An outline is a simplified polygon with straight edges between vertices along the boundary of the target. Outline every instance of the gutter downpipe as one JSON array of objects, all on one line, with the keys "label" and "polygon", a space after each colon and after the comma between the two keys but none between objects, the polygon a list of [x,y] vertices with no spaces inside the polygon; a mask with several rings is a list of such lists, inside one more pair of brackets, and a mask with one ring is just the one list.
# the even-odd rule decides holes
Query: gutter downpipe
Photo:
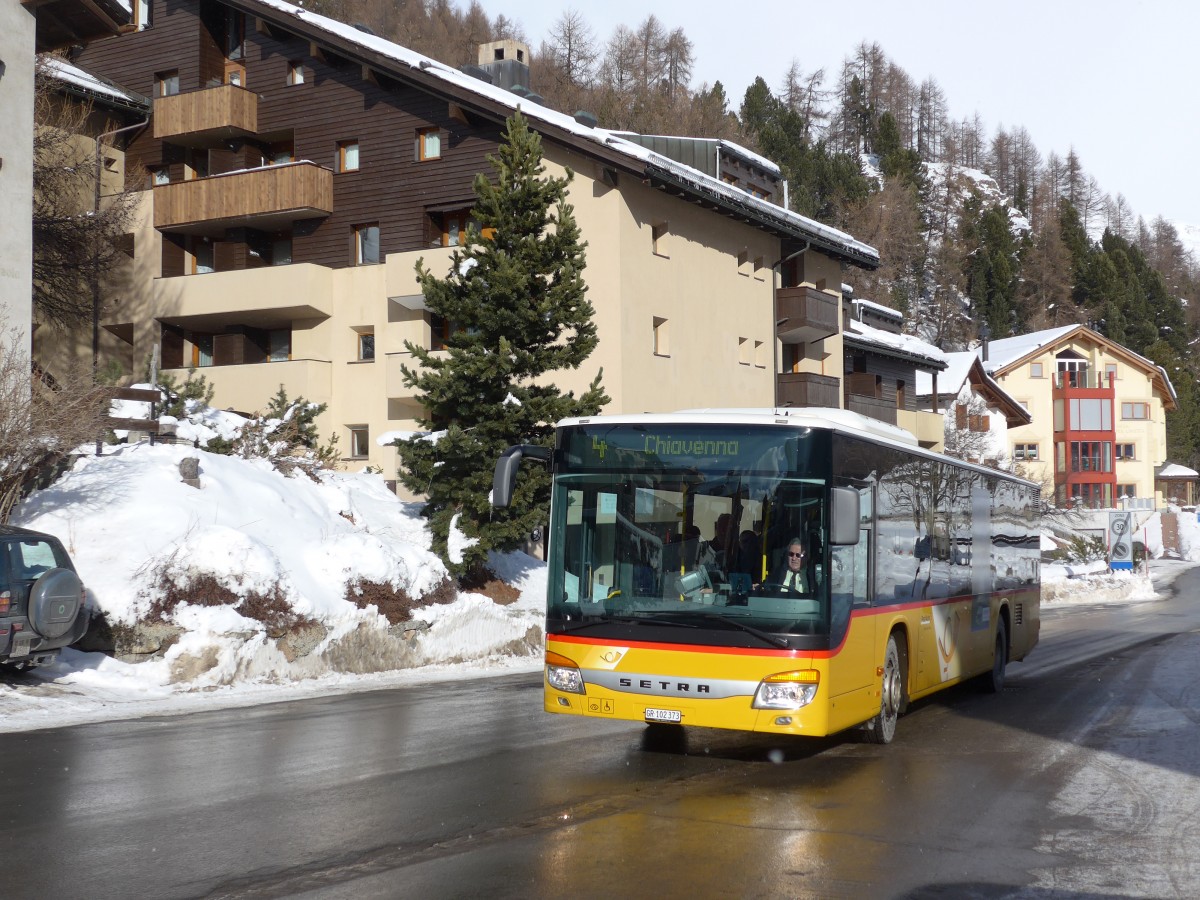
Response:
[{"label": "gutter downpipe", "polygon": [[771,339],[773,355],[772,379],[773,389],[773,408],[779,408],[779,389],[778,374],[779,353],[778,346],[779,342],[776,330],[781,321],[776,321],[775,306],[776,293],[782,285],[775,285],[777,274],[782,279],[781,266],[795,258],[799,257],[811,248],[811,242],[806,242],[803,248],[780,259],[771,266],[773,274],[772,280],[773,288],[771,308],[771,326],[769,334]]}]

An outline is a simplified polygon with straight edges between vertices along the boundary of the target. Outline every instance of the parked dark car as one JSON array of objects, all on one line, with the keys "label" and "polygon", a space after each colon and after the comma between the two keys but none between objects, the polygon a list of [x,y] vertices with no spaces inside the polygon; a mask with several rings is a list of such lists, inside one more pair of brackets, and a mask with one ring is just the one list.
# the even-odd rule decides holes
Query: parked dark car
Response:
[{"label": "parked dark car", "polygon": [[0,664],[25,668],[54,662],[61,649],[79,640],[87,630],[90,616],[85,590],[64,547],[58,539],[51,535],[11,526],[0,526]]}]

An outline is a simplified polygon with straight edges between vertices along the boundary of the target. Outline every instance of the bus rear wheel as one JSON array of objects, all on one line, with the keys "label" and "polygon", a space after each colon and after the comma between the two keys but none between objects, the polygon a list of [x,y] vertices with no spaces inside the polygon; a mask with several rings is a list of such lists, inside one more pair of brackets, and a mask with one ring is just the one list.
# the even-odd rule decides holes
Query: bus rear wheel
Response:
[{"label": "bus rear wheel", "polygon": [[1003,690],[1006,674],[1007,650],[1007,630],[1004,618],[998,618],[994,651],[993,665],[991,671],[983,676],[983,686],[988,693],[999,693]]},{"label": "bus rear wheel", "polygon": [[887,744],[893,739],[898,719],[906,704],[905,689],[906,674],[895,633],[889,635],[885,655],[881,687],[881,705],[879,713],[867,723],[864,730],[867,742],[877,744]]}]

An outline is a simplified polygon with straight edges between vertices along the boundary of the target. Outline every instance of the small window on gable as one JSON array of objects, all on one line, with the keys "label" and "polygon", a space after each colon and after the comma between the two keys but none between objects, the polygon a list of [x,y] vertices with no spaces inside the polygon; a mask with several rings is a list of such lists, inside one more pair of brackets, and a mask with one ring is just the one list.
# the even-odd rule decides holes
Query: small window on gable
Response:
[{"label": "small window on gable", "polygon": [[288,61],[287,85],[297,85],[305,83],[305,72],[303,62],[298,60]]},{"label": "small window on gable", "polygon": [[670,356],[669,335],[669,323],[666,318],[658,317],[653,317],[653,351],[656,356]]},{"label": "small window on gable", "polygon": [[652,252],[656,255],[664,257],[669,257],[667,242],[669,231],[667,222],[661,222],[652,223],[651,227],[652,247]]},{"label": "small window on gable", "polygon": [[1106,381],[1108,382],[1108,386],[1117,379],[1118,375],[1117,368],[1118,370],[1117,364],[1113,363],[1105,364]]},{"label": "small window on gable", "polygon": [[338,163],[337,170],[340,172],[346,172],[357,171],[359,168],[359,144],[356,140],[339,142],[337,146],[338,150]]},{"label": "small window on gable", "polygon": [[1043,378],[1043,364],[1040,362],[1030,363],[1029,376],[1032,378]]},{"label": "small window on gable", "polygon": [[441,134],[439,128],[427,128],[418,130],[417,141],[417,148],[418,160],[423,161],[441,158]]}]

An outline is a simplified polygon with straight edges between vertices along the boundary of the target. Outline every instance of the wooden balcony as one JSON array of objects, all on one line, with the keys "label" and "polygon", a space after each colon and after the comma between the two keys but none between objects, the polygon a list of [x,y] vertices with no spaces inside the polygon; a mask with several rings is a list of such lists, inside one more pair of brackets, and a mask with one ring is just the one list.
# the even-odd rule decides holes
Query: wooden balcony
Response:
[{"label": "wooden balcony", "polygon": [[781,342],[790,344],[822,340],[840,331],[840,298],[807,286],[787,288],[781,288],[776,291],[776,308],[777,336]]},{"label": "wooden balcony", "polygon": [[197,147],[213,146],[231,138],[253,136],[258,130],[257,111],[258,95],[240,86],[226,84],[206,89],[168,96],[156,97],[153,102],[153,135],[155,139],[168,140],[181,145]]},{"label": "wooden balcony", "polygon": [[852,411],[883,422],[893,425],[897,424],[897,411],[895,398],[885,399],[858,394],[846,393],[846,408]]},{"label": "wooden balcony", "polygon": [[840,384],[838,378],[812,373],[785,373],[777,374],[777,405],[787,407],[839,407]]},{"label": "wooden balcony", "polygon": [[153,190],[155,228],[165,231],[200,233],[223,227],[247,226],[268,230],[281,230],[297,220],[326,216],[333,211],[333,171],[310,162],[305,161],[245,170],[203,178],[155,186]]}]

